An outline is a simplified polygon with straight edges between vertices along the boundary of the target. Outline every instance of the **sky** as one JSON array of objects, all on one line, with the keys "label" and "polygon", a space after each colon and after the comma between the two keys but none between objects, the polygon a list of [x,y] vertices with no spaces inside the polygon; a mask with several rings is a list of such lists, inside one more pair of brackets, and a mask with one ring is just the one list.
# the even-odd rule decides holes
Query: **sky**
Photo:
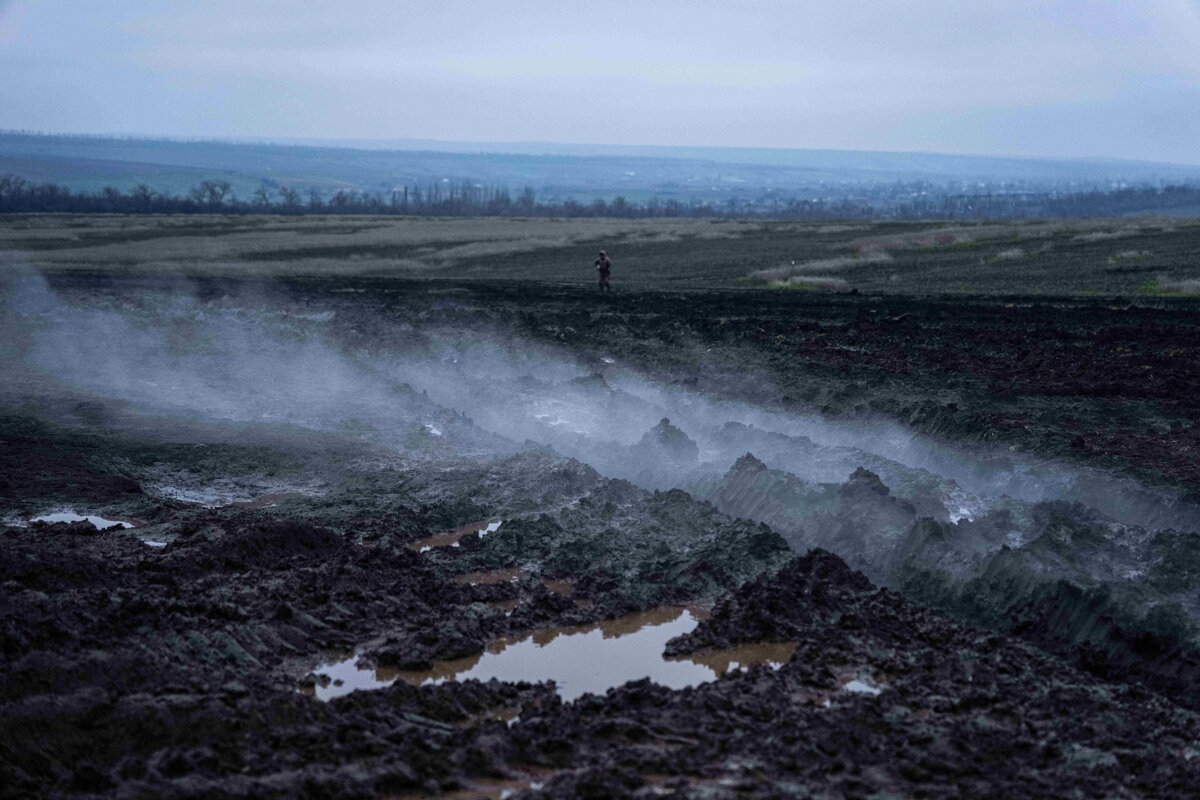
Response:
[{"label": "sky", "polygon": [[1200,164],[1200,0],[740,0],[732,1],[404,0],[0,0],[0,128],[72,133],[128,133],[198,137],[290,137],[773,147],[1123,158]]}]

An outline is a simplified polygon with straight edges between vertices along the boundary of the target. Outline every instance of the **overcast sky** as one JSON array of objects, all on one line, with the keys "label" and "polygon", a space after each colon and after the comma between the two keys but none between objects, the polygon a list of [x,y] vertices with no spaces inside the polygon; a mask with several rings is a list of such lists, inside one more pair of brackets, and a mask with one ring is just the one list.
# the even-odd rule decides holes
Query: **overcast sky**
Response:
[{"label": "overcast sky", "polygon": [[723,2],[523,0],[403,2],[399,0],[0,0],[0,127],[61,132],[124,132],[192,136],[287,136],[865,149],[1060,156],[1106,156],[1200,164],[1200,0],[742,0]]}]

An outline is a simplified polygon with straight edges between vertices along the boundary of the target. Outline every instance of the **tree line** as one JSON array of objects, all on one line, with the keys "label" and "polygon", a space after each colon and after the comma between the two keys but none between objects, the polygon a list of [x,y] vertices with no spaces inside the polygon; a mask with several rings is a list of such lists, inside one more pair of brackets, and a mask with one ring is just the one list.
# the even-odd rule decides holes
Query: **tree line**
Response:
[{"label": "tree line", "polygon": [[0,213],[63,213],[242,214],[265,213],[285,215],[352,214],[436,216],[517,216],[642,218],[665,217],[765,217],[791,219],[891,218],[896,219],[944,218],[967,219],[1106,216],[1161,209],[1200,208],[1200,186],[1188,185],[1089,190],[1073,192],[1044,191],[957,193],[928,191],[914,197],[892,185],[856,187],[854,196],[819,198],[785,198],[774,194],[753,199],[699,200],[653,199],[633,203],[621,197],[583,202],[571,199],[555,202],[539,199],[533,189],[527,187],[514,197],[506,187],[488,187],[469,182],[400,187],[389,192],[340,189],[326,192],[313,188],[303,191],[290,187],[264,183],[247,199],[236,198],[230,181],[204,179],[181,196],[160,192],[142,183],[124,191],[109,186],[97,191],[72,190],[56,183],[33,183],[15,175],[0,175]]}]

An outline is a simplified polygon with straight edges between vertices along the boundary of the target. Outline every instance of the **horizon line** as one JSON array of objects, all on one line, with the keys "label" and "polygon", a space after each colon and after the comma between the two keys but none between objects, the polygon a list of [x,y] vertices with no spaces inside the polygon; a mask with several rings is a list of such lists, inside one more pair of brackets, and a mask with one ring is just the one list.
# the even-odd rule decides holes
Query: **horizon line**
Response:
[{"label": "horizon line", "polygon": [[[18,135],[63,138],[158,141],[188,143],[209,143],[311,147],[323,149],[374,150],[405,152],[440,152],[421,149],[418,144],[464,147],[475,146],[495,148],[508,146],[530,148],[545,147],[593,149],[660,150],[711,150],[737,152],[822,153],[880,155],[914,155],[947,158],[1004,160],[1040,162],[1107,163],[1200,169],[1200,163],[1149,160],[1112,156],[1066,156],[937,151],[933,150],[880,150],[819,147],[744,146],[726,145],[597,143],[541,140],[471,140],[411,138],[405,137],[387,138],[288,136],[253,134],[169,134],[123,131],[99,132],[78,132],[9,128],[0,128],[0,135]],[[493,150],[465,151],[500,155],[562,155],[554,153],[519,153]],[[388,147],[355,147],[353,143],[383,145]],[[415,145],[410,148],[399,147],[403,144]]]}]

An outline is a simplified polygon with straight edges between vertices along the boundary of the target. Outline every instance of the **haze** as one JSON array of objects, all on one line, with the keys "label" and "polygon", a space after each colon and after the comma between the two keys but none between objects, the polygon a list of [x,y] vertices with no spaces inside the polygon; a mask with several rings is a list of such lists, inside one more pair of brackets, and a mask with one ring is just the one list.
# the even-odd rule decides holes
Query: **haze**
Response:
[{"label": "haze", "polygon": [[1192,0],[961,3],[950,0],[887,2],[606,3],[581,5],[523,0],[505,3],[281,2],[111,2],[92,4],[48,0],[0,5],[0,128],[83,133],[133,133],[170,136],[295,137],[821,148],[1074,157],[1095,156],[1200,164],[1200,5]]}]

